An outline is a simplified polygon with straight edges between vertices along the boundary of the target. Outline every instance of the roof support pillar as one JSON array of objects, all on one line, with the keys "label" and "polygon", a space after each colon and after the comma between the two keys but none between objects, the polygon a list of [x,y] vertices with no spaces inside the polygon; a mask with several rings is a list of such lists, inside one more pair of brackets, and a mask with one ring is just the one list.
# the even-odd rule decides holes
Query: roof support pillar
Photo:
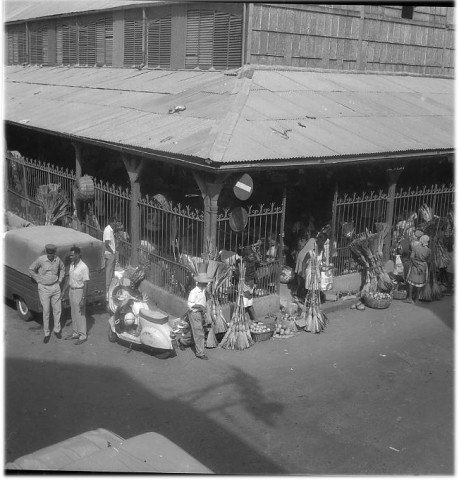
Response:
[{"label": "roof support pillar", "polygon": [[225,181],[229,175],[227,175],[211,180],[205,177],[204,174],[193,172],[193,175],[200,189],[204,202],[204,240],[203,251],[205,251],[208,244],[213,248],[215,248],[217,244],[217,227],[218,205],[218,200]]},{"label": "roof support pillar", "polygon": [[384,244],[383,257],[385,261],[389,260],[390,256],[390,252],[392,233],[392,227],[394,215],[395,195],[397,182],[401,173],[404,169],[404,167],[396,167],[394,168],[388,168],[386,171],[389,179],[388,196],[388,200],[386,214],[386,221],[389,227],[388,232],[384,240]]},{"label": "roof support pillar", "polygon": [[126,154],[122,154],[122,159],[129,176],[131,187],[130,216],[130,225],[131,253],[131,257],[130,259],[131,263],[134,267],[138,266],[139,259],[138,250],[140,243],[140,217],[139,213],[138,202],[140,199],[140,185],[138,181],[139,176],[143,167],[143,160],[137,157],[134,157]]}]

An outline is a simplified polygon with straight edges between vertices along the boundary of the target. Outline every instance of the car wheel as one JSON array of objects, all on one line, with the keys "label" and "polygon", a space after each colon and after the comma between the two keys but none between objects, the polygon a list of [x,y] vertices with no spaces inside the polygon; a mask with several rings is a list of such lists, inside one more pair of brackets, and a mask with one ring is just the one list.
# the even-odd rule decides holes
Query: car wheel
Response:
[{"label": "car wheel", "polygon": [[167,352],[156,353],[152,354],[157,358],[162,360],[164,359],[168,359],[173,354],[169,351],[165,351]]},{"label": "car wheel", "polygon": [[25,302],[23,298],[17,296],[16,301],[16,306],[19,317],[25,321],[29,321],[33,318],[33,314]]},{"label": "car wheel", "polygon": [[112,330],[111,326],[109,326],[108,333],[108,338],[109,342],[114,343],[117,341],[117,336]]}]

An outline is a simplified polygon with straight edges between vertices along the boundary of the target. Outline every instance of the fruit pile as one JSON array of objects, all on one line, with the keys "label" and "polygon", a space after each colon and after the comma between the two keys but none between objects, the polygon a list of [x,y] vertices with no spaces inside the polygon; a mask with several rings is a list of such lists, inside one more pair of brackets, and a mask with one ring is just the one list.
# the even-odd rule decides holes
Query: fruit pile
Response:
[{"label": "fruit pile", "polygon": [[390,293],[376,292],[370,292],[366,294],[366,297],[373,298],[376,300],[391,300],[391,298],[392,298]]},{"label": "fruit pile", "polygon": [[254,322],[250,327],[250,332],[259,334],[262,333],[267,333],[271,331],[270,327],[261,322]]},{"label": "fruit pile", "polygon": [[290,327],[285,325],[280,324],[276,324],[274,332],[274,337],[281,338],[285,338],[290,336],[294,333]]}]

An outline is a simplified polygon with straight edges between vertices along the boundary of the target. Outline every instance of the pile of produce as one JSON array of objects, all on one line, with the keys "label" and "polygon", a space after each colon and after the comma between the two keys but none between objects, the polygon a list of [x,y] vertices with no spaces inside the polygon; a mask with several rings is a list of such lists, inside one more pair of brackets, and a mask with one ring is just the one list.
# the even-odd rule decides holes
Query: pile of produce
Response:
[{"label": "pile of produce", "polygon": [[250,331],[248,322],[246,318],[243,297],[245,284],[244,280],[245,276],[245,266],[244,262],[241,262],[239,269],[238,293],[235,308],[226,332],[219,345],[221,348],[230,349],[243,350],[250,347],[254,344]]},{"label": "pile of produce", "polygon": [[268,333],[272,331],[271,328],[262,322],[254,322],[249,328],[251,333],[258,334],[264,333]]},{"label": "pile of produce", "polygon": [[384,240],[388,230],[388,225],[385,223],[379,223],[377,226],[377,233],[372,233],[368,231],[362,234],[357,238],[352,241],[349,248],[359,264],[364,268],[365,274],[365,282],[361,292],[361,297],[373,292],[390,292],[393,287],[392,281],[387,272],[384,270],[382,252]]}]

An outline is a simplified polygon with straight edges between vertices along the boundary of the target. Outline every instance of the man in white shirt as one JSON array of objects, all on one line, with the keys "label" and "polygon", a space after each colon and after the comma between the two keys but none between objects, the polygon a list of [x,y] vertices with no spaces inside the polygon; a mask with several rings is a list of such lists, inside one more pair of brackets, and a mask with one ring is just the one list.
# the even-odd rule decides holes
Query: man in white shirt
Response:
[{"label": "man in white shirt", "polygon": [[116,257],[115,256],[116,249],[114,232],[116,227],[117,221],[116,217],[113,216],[109,218],[109,223],[105,228],[103,234],[103,240],[105,249],[104,256],[105,260],[106,280],[106,298],[108,301],[109,289],[114,274]]},{"label": "man in white shirt", "polygon": [[204,350],[205,346],[205,336],[203,324],[206,311],[206,306],[207,300],[205,290],[208,284],[213,280],[204,273],[200,273],[194,278],[196,282],[196,287],[191,290],[188,299],[188,307],[189,309],[188,318],[191,328],[192,336],[185,336],[179,339],[179,344],[183,347],[191,345],[194,340],[196,355],[196,357],[203,360],[208,360],[208,358],[205,354]]},{"label": "man in white shirt", "polygon": [[65,337],[65,340],[76,340],[74,345],[79,345],[87,341],[87,334],[85,310],[86,306],[87,287],[89,279],[89,270],[87,266],[81,259],[81,249],[74,245],[71,249],[71,262],[69,272],[69,295],[73,333]]}]

